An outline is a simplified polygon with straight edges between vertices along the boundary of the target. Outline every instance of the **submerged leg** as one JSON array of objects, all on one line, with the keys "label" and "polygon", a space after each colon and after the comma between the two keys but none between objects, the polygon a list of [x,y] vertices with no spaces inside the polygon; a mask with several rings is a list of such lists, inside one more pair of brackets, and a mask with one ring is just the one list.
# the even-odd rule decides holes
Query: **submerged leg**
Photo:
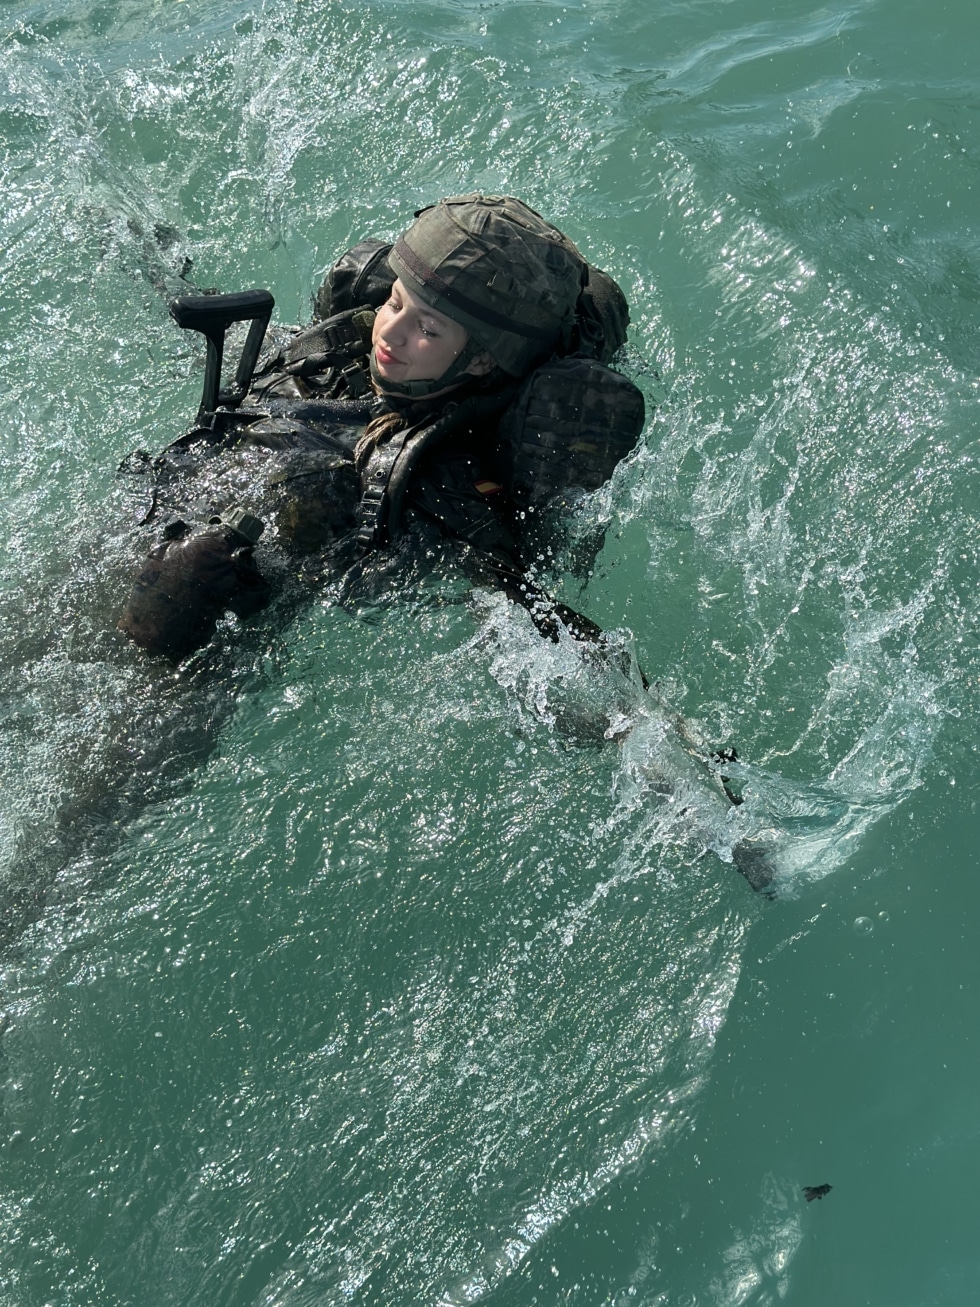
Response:
[{"label": "submerged leg", "polygon": [[78,663],[64,648],[18,668],[14,676],[4,676],[10,708],[0,741],[0,755],[6,799],[0,855],[0,951],[53,903],[63,903],[68,911],[110,870],[112,850],[124,835],[129,821],[151,804],[173,798],[212,753],[221,730],[250,684],[248,654],[232,663],[224,650],[208,651],[196,666],[177,671],[162,662],[151,663],[117,642],[113,657]]}]

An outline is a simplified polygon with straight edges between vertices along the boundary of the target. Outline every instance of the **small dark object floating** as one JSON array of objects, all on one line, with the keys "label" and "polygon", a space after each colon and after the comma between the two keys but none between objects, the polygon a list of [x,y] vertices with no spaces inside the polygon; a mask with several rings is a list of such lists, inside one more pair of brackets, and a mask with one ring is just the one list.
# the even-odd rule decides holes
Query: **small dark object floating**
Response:
[{"label": "small dark object floating", "polygon": [[827,1184],[816,1186],[808,1186],[803,1189],[807,1203],[811,1202],[815,1199],[820,1200],[831,1191],[832,1186]]}]

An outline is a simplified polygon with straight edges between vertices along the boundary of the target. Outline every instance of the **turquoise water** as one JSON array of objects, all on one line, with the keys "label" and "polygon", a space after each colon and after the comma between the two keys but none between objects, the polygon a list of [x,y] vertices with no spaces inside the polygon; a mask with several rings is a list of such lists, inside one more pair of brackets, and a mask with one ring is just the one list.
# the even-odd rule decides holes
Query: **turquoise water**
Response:
[{"label": "turquoise water", "polygon": [[[976,889],[977,395],[980,39],[968,4],[534,2],[76,3],[0,8],[2,534],[0,650],[3,886],[23,889],[0,962],[0,1301],[13,1307],[145,1304],[572,1304],[583,1307],[773,1304],[970,1305],[980,1294]],[[160,447],[194,415],[202,372],[198,348],[170,324],[160,289],[196,286],[272,288],[280,322],[303,320],[322,271],[356,237],[397,233],[421,202],[473,187],[523,195],[622,281],[634,310],[628,366],[652,404],[642,449],[581,512],[607,542],[585,587],[558,569],[553,586],[613,631],[705,741],[738,745],[746,803],[729,813],[675,745],[664,709],[631,684],[584,670],[570,649],[544,647],[518,613],[446,576],[357,616],[319,599],[288,627],[224,632],[222,655],[181,681],[152,675],[106,633],[125,553],[115,466],[133,446]],[[755,897],[729,861],[744,834],[777,847],[778,896]],[[624,747],[578,743],[569,721],[632,724]],[[808,1205],[802,1187],[827,1183],[832,1192]]]}]

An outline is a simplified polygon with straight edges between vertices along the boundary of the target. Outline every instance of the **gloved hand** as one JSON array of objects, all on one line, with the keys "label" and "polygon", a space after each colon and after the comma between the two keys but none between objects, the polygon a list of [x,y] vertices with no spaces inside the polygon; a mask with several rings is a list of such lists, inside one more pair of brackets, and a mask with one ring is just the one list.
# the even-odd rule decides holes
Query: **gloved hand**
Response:
[{"label": "gloved hand", "polygon": [[259,525],[252,539],[220,518],[194,527],[180,521],[168,525],[164,539],[150,554],[137,577],[118,626],[141,647],[153,654],[164,654],[179,660],[200,647],[213,637],[219,617],[228,610],[243,618],[252,615],[268,602],[271,591],[267,581],[262,577],[254,560],[254,542],[262,528],[257,518],[250,521]]}]

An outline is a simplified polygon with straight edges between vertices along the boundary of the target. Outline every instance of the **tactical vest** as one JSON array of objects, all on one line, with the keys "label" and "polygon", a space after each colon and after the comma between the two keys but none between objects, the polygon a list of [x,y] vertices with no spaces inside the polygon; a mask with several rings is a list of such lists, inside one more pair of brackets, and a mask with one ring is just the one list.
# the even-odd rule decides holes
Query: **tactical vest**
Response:
[{"label": "tactical vest", "polygon": [[[581,262],[580,291],[573,322],[560,351],[519,381],[445,404],[437,416],[376,449],[363,476],[359,536],[363,549],[383,544],[397,531],[403,495],[423,454],[464,426],[483,427],[492,419],[500,446],[501,477],[509,501],[520,510],[536,509],[570,490],[597,490],[636,445],[644,424],[645,400],[635,385],[607,364],[625,342],[629,315],[625,298],[613,278],[588,264],[570,242],[566,243]],[[198,427],[176,444],[202,439],[221,442],[236,424],[252,424],[259,415],[248,403],[282,411],[280,417],[294,424],[305,409],[314,428],[313,410],[336,403],[341,392],[367,406],[373,398],[367,371],[374,311],[389,297],[394,275],[386,257],[392,246],[368,239],[346,251],[333,265],[314,299],[318,320],[295,335],[257,377],[242,408],[249,382],[240,379],[245,369],[250,377],[273,299],[265,292],[175,301],[172,312],[180,325],[203,331],[209,342],[208,368]],[[263,319],[250,334],[239,369],[240,381],[234,394],[218,390],[224,327],[244,316]],[[284,375],[309,379],[322,403],[263,397],[263,378],[273,383]]]}]

